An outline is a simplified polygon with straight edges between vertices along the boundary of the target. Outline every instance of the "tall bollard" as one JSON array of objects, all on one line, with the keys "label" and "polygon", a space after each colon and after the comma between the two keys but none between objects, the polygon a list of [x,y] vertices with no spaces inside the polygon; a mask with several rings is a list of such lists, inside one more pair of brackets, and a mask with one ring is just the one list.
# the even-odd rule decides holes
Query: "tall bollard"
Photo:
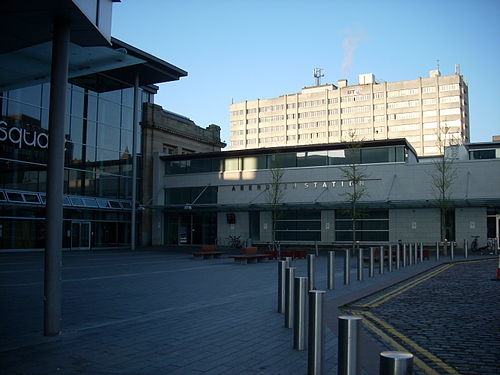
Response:
[{"label": "tall bollard", "polygon": [[285,284],[286,282],[285,293],[285,325],[284,323],[285,328],[293,328],[293,324],[294,320],[293,321],[294,305],[294,287],[295,267],[286,268],[286,277]]},{"label": "tall bollard", "polygon": [[436,260],[439,260],[440,258],[440,243],[438,242],[436,242]]},{"label": "tall bollard", "polygon": [[453,241],[451,241],[450,246],[450,259],[453,260],[454,258],[454,252],[455,242]]},{"label": "tall bollard", "polygon": [[335,289],[335,252],[333,251],[329,251],[328,253],[327,268],[327,289],[331,290]]},{"label": "tall bollard", "polygon": [[372,247],[370,247],[370,251],[369,270],[369,277],[374,277],[374,248]]},{"label": "tall bollard", "polygon": [[345,252],[344,265],[344,285],[349,285],[350,283],[350,250],[348,249],[347,248]]},{"label": "tall bollard", "polygon": [[316,288],[315,276],[316,270],[316,256],[313,254],[308,254],[307,257],[307,272],[309,285],[309,289],[311,290],[315,290]]},{"label": "tall bollard", "polygon": [[380,360],[379,375],[413,375],[413,355],[409,353],[405,352],[393,351],[386,351],[380,353]]},{"label": "tall bollard", "polygon": [[413,263],[413,248],[412,243],[409,243],[408,246],[408,264],[411,266]]},{"label": "tall bollard", "polygon": [[285,261],[287,262],[287,267],[291,267],[292,266],[292,262],[293,258],[291,257],[285,257]]},{"label": "tall bollard", "polygon": [[405,267],[407,266],[407,244],[403,244],[403,260],[402,264],[404,268]]},{"label": "tall bollard", "polygon": [[295,282],[294,289],[295,294],[294,297],[294,308],[293,339],[293,348],[296,350],[305,350],[306,346],[306,336],[307,338],[306,329],[306,311],[308,290],[307,279],[306,277],[295,277],[294,284]]},{"label": "tall bollard", "polygon": [[324,301],[324,297],[325,291],[313,290],[309,290],[309,317],[308,332],[309,330],[308,339],[308,375],[320,375],[324,373]]},{"label": "tall bollard", "polygon": [[338,316],[338,375],[358,375],[359,371],[359,360],[358,355],[360,342],[359,337],[361,326],[361,318],[354,316]]},{"label": "tall bollard", "polygon": [[285,311],[285,288],[286,282],[285,282],[287,263],[285,260],[279,260],[278,263],[278,313],[284,313]]},{"label": "tall bollard", "polygon": [[358,280],[361,281],[363,280],[363,250],[362,248],[358,248],[358,252],[357,277]]},{"label": "tall bollard", "polygon": [[380,275],[384,274],[384,246],[380,246],[379,249],[379,273]]},{"label": "tall bollard", "polygon": [[418,243],[415,242],[414,245],[414,264],[416,264],[420,261],[417,260],[419,259],[418,252]]},{"label": "tall bollard", "polygon": [[396,249],[396,269],[399,270],[400,268],[400,253],[401,247],[400,249],[400,245],[398,242]]},{"label": "tall bollard", "polygon": [[388,272],[392,272],[392,244],[390,244],[388,250]]},{"label": "tall bollard", "polygon": [[423,262],[424,258],[423,260],[423,252],[424,254],[423,248],[423,244],[421,241],[419,248],[420,246],[420,262]]},{"label": "tall bollard", "polygon": [[468,241],[466,238],[464,241],[464,258],[467,259],[468,257]]}]

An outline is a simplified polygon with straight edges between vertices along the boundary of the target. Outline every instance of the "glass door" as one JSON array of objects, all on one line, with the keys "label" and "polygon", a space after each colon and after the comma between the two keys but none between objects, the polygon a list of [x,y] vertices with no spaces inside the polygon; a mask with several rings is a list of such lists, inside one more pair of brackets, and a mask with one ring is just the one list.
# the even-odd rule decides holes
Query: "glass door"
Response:
[{"label": "glass door", "polygon": [[71,250],[90,250],[91,228],[90,222],[72,222],[71,227]]}]

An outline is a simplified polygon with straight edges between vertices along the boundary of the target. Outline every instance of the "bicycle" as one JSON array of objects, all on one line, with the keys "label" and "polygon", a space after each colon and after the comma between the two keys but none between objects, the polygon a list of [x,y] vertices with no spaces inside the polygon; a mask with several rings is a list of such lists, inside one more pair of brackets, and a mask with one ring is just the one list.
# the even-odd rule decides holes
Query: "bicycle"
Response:
[{"label": "bicycle", "polygon": [[494,245],[495,241],[492,239],[488,239],[487,242],[486,246],[479,247],[478,244],[478,238],[481,236],[471,236],[473,239],[470,247],[471,253],[478,253],[479,255],[483,255],[494,254],[495,252]]},{"label": "bicycle", "polygon": [[233,247],[234,248],[240,248],[242,247],[242,243],[240,239],[240,236],[229,236],[228,239],[229,246]]}]

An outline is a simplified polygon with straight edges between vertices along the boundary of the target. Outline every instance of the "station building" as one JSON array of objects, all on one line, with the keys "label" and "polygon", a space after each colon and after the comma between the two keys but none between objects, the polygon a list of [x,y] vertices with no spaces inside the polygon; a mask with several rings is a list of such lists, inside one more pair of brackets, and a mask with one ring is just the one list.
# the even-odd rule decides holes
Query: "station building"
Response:
[{"label": "station building", "polygon": [[444,238],[462,243],[478,235],[479,244],[485,245],[487,238],[499,237],[500,203],[500,175],[493,172],[500,170],[500,142],[457,145],[448,160],[454,170],[447,210],[445,233],[441,233],[441,217],[437,192],[432,188],[436,167],[432,160],[419,158],[410,143],[404,139],[358,142],[355,146],[346,143],[294,146],[183,155],[158,155],[155,159],[158,173],[156,189],[163,192],[154,201],[154,219],[159,229],[153,233],[153,244],[189,244],[226,243],[228,236],[239,236],[244,241],[250,240],[254,244],[265,244],[272,240],[272,204],[268,195],[274,181],[272,171],[278,168],[283,172],[279,184],[283,192],[276,223],[275,239],[283,244],[320,245],[344,245],[353,240],[352,223],[346,193],[354,189],[344,171],[353,163],[366,176],[360,183],[367,192],[356,205],[363,214],[357,221],[356,239],[363,244],[384,244],[400,241],[417,241],[431,244]]}]

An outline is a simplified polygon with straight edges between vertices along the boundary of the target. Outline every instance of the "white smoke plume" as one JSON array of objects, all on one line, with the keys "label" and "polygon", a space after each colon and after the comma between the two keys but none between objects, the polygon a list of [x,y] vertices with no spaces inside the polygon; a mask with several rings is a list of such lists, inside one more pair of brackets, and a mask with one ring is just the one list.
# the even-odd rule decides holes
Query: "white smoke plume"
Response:
[{"label": "white smoke plume", "polygon": [[343,62],[341,68],[343,76],[347,76],[350,72],[351,66],[352,66],[355,52],[357,49],[359,44],[362,40],[364,35],[364,30],[358,28],[354,30],[350,28],[347,28],[342,31],[346,36],[343,40],[342,44],[344,49],[344,57]]}]

